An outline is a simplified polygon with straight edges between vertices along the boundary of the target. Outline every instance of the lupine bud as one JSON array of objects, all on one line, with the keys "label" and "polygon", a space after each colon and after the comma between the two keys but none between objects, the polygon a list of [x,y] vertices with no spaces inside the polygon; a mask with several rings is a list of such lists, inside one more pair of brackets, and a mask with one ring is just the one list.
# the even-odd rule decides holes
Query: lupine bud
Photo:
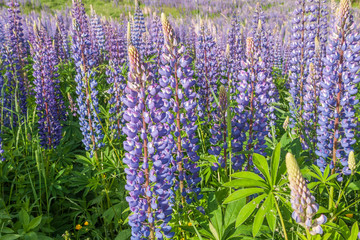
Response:
[{"label": "lupine bud", "polygon": [[283,124],[283,129],[286,130],[287,130],[289,123],[289,116],[287,116]]},{"label": "lupine bud", "polygon": [[353,172],[351,173],[354,174],[354,172],[356,169],[356,162],[354,154],[354,151],[351,151],[349,154],[348,161],[348,165],[349,169]]},{"label": "lupine bud", "polygon": [[319,208],[318,204],[315,202],[315,198],[310,192],[307,186],[306,182],[301,173],[299,167],[295,158],[291,153],[287,153],[286,158],[286,164],[288,175],[289,182],[289,186],[291,190],[291,204],[294,211],[292,215],[293,219],[299,224],[305,228],[312,231],[309,232],[314,235],[317,234],[322,234],[322,229],[320,225],[324,224],[327,219],[323,214],[317,219],[313,220],[314,215],[315,215]]},{"label": "lupine bud", "polygon": [[227,109],[227,93],[225,87],[222,85],[221,84],[219,91],[219,98],[220,108],[222,112],[225,112]]}]

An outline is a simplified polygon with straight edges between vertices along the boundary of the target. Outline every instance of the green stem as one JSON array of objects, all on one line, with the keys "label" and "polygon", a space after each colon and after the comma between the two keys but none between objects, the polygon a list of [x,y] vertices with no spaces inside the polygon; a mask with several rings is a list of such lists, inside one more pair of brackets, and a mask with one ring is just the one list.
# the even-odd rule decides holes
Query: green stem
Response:
[{"label": "green stem", "polygon": [[338,199],[335,205],[335,208],[337,208],[340,202],[340,201],[344,194],[352,178],[352,176],[351,174],[347,182],[346,183],[344,188],[340,190],[339,198]]},{"label": "green stem", "polygon": [[333,206],[334,192],[334,187],[332,186],[330,187],[329,200],[329,208],[327,209],[331,210]]},{"label": "green stem", "polygon": [[307,237],[308,240],[311,240],[312,238],[311,233],[310,235],[309,229],[305,228]]},{"label": "green stem", "polygon": [[281,213],[279,206],[275,198],[275,205],[279,215],[281,224],[282,226],[285,240],[288,240],[288,238],[284,222],[284,220]]}]

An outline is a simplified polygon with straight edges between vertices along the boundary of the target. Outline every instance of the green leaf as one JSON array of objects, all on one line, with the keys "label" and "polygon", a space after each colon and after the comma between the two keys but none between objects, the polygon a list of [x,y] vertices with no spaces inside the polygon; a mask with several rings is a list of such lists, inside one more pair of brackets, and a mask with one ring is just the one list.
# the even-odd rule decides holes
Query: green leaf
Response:
[{"label": "green leaf", "polygon": [[254,238],[258,233],[261,227],[268,210],[269,210],[271,202],[271,196],[267,196],[269,197],[267,198],[259,209],[256,215],[255,216],[253,226],[253,230],[252,232]]},{"label": "green leaf", "polygon": [[269,204],[269,209],[266,214],[266,217],[268,224],[269,227],[272,232],[275,232],[276,222],[276,208],[274,211],[274,201],[276,201],[277,200],[273,197],[275,196],[271,194],[271,196],[269,196],[271,199],[270,206]]},{"label": "green leaf", "polygon": [[25,240],[38,240],[38,237],[36,233],[34,232],[31,232],[27,233],[24,237]]},{"label": "green leaf", "polygon": [[246,204],[240,211],[237,217],[235,226],[238,227],[244,222],[248,219],[253,212],[258,206],[258,205],[266,196],[267,195],[263,194],[257,197],[253,200]]},{"label": "green leaf", "polygon": [[268,186],[265,182],[261,181],[261,182],[256,180],[250,179],[236,179],[234,180],[233,180],[224,184],[223,186],[230,187],[238,188],[243,187],[257,187],[268,188]]},{"label": "green leaf", "polygon": [[3,236],[2,235],[1,240],[14,240],[19,238],[23,235],[15,234],[9,234],[7,235]]},{"label": "green leaf", "polygon": [[229,203],[226,209],[225,215],[224,218],[225,225],[225,229],[230,225],[235,222],[238,215],[241,209],[244,207],[245,203],[245,199],[243,199],[241,200]]},{"label": "green leaf", "polygon": [[211,232],[216,240],[220,240],[219,234],[218,233],[210,221],[209,223],[209,227]]},{"label": "green leaf", "polygon": [[27,212],[23,209],[21,209],[19,213],[19,218],[20,222],[25,230],[26,228],[27,230],[28,223],[29,225],[30,218]]},{"label": "green leaf", "polygon": [[275,185],[277,180],[277,176],[279,167],[281,151],[281,142],[279,142],[276,147],[272,155],[271,162],[271,168],[272,180],[272,184]]},{"label": "green leaf", "polygon": [[1,230],[1,233],[5,233],[9,234],[10,233],[15,233],[13,232],[15,231],[10,228],[6,227],[2,227],[0,230]]},{"label": "green leaf", "polygon": [[259,175],[252,172],[244,171],[242,172],[238,172],[231,175],[233,178],[237,178],[241,179],[241,178],[257,180],[258,181],[263,181],[263,180]]},{"label": "green leaf", "polygon": [[31,230],[35,228],[41,223],[42,217],[43,216],[39,216],[31,220],[28,226],[28,230]]},{"label": "green leaf", "polygon": [[359,231],[358,222],[355,222],[352,227],[351,232],[350,238],[347,240],[357,240],[358,238]]},{"label": "green leaf", "polygon": [[246,189],[242,189],[238,190],[233,193],[228,197],[225,199],[224,204],[239,200],[243,198],[247,197],[254,194],[264,192],[264,189],[258,188],[250,188]]},{"label": "green leaf", "polygon": [[265,177],[270,184],[271,182],[271,180],[269,171],[269,167],[267,161],[265,157],[259,154],[254,153],[253,156],[253,162],[254,164]]},{"label": "green leaf", "polygon": [[115,240],[126,240],[130,238],[131,236],[131,230],[129,229],[125,229],[127,230],[124,230],[118,233],[117,238],[116,236]]},{"label": "green leaf", "polygon": [[349,184],[348,189],[356,191],[360,190],[360,179],[359,181],[353,182]]},{"label": "green leaf", "polygon": [[218,234],[219,238],[221,239],[221,238],[223,231],[222,210],[220,205],[218,202],[214,193],[210,193],[209,195],[208,202],[208,206],[210,221],[212,222],[213,226]]}]

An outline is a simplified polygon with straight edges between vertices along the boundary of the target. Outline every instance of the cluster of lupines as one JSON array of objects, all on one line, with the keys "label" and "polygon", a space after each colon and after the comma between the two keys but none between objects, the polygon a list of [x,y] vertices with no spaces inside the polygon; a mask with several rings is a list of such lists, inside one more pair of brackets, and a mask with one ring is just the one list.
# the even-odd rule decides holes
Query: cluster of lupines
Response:
[{"label": "cluster of lupines", "polygon": [[124,108],[122,101],[123,92],[125,88],[126,84],[124,76],[122,74],[123,70],[123,66],[125,62],[125,55],[126,43],[124,37],[120,35],[120,29],[117,28],[119,27],[107,25],[107,49],[109,61],[109,65],[106,71],[108,77],[107,81],[111,86],[108,92],[111,97],[109,104],[112,104],[109,112],[111,115],[109,120],[110,120],[112,124],[110,128],[114,130],[116,137],[120,137],[122,133],[121,131],[123,123],[122,122],[122,115]]},{"label": "cluster of lupines", "polygon": [[25,60],[27,54],[22,25],[22,19],[20,15],[19,5],[16,1],[12,0],[8,3],[8,18],[5,25],[5,40],[2,52],[3,65],[6,71],[5,76],[5,85],[3,89],[4,94],[3,105],[3,109],[4,125],[11,127],[17,124],[17,115],[13,113],[21,113],[26,115],[27,107],[26,98],[27,100],[27,81],[26,74],[24,70]]},{"label": "cluster of lupines", "polygon": [[196,82],[199,89],[199,112],[198,110],[199,117],[204,118],[206,115],[210,121],[211,116],[212,108],[217,106],[212,95],[212,92],[216,92],[217,87],[216,87],[220,68],[219,70],[217,55],[217,47],[212,35],[209,32],[209,31],[201,20],[200,25],[200,30],[198,35],[198,39],[196,49],[196,68],[198,77]]},{"label": "cluster of lupines", "polygon": [[295,158],[291,153],[287,153],[286,158],[286,164],[288,175],[289,182],[289,186],[291,191],[291,205],[294,211],[292,214],[292,218],[299,224],[304,227],[307,231],[313,235],[322,234],[323,232],[321,225],[326,223],[327,219],[325,215],[321,213],[321,216],[316,219],[313,218],[319,209],[318,205],[315,201],[315,197],[311,193],[307,186],[306,182],[301,173],[299,167]]},{"label": "cluster of lupines", "polygon": [[[241,70],[238,77],[236,97],[235,98],[237,106],[234,110],[235,114],[232,125],[232,147],[234,152],[239,152],[243,151],[243,145],[245,141],[247,143],[246,150],[253,151],[260,154],[265,154],[264,150],[266,147],[265,142],[266,142],[265,138],[270,132],[271,124],[275,124],[273,120],[275,116],[273,112],[272,104],[276,98],[276,93],[270,72],[267,69],[260,56],[260,52],[255,47],[253,39],[250,36],[246,41],[246,54],[247,58],[242,67],[245,70]],[[236,170],[240,169],[242,164],[245,160],[245,156],[242,154],[237,154],[232,158],[233,162],[233,168]],[[249,157],[247,167],[248,169],[252,164],[251,157]],[[248,132],[248,137],[246,137],[246,132]]]},{"label": "cluster of lupines", "polygon": [[104,32],[103,25],[101,22],[100,18],[91,7],[91,15],[90,20],[91,32],[92,36],[96,42],[99,49],[99,51],[103,51],[105,47],[105,36]]},{"label": "cluster of lupines", "polygon": [[56,54],[58,57],[60,61],[65,61],[70,58],[69,52],[68,33],[64,25],[64,21],[62,16],[57,16],[57,25],[55,34],[54,38],[55,44]]},{"label": "cluster of lupines", "polygon": [[199,146],[197,145],[198,139],[196,136],[197,125],[196,124],[197,118],[196,114],[197,100],[197,95],[194,89],[195,82],[191,68],[192,59],[185,54],[185,47],[180,44],[170,23],[163,13],[161,19],[164,35],[164,47],[161,59],[162,65],[158,72],[163,76],[159,80],[163,95],[171,110],[167,114],[167,119],[172,133],[175,138],[176,145],[176,149],[172,150],[175,155],[179,185],[175,189],[179,187],[180,191],[182,197],[186,197],[186,202],[191,203],[195,197],[190,193],[194,193],[199,198],[201,198],[200,191],[198,185],[201,179],[199,176],[199,168],[196,163],[200,158],[197,153]]},{"label": "cluster of lupines", "polygon": [[294,11],[294,17],[292,21],[292,28],[291,51],[291,67],[290,69],[291,73],[289,77],[290,81],[290,89],[289,91],[292,97],[292,101],[290,105],[290,111],[292,115],[291,122],[291,127],[295,127],[296,122],[302,123],[302,116],[304,100],[303,101],[304,93],[304,86],[307,76],[306,71],[307,73],[306,65],[311,57],[311,54],[313,54],[314,43],[315,35],[310,31],[308,21],[313,23],[313,18],[310,14],[308,20],[307,15],[307,7],[306,0],[298,0],[297,3],[298,7]]},{"label": "cluster of lupines", "polygon": [[142,61],[139,52],[134,46],[129,45],[129,58],[130,70],[128,76],[128,83],[125,89],[126,95],[124,99],[124,103],[127,107],[124,117],[127,123],[123,130],[127,137],[124,143],[124,148],[127,152],[123,161],[129,166],[125,170],[127,177],[127,183],[126,188],[129,192],[130,196],[126,198],[129,204],[132,214],[129,218],[129,223],[132,228],[132,235],[131,239],[138,240],[146,238],[149,239],[163,239],[163,237],[172,238],[174,234],[168,224],[171,218],[172,208],[170,201],[173,197],[172,187],[174,183],[174,172],[171,166],[172,159],[171,152],[173,144],[169,136],[170,130],[167,120],[166,112],[169,108],[162,99],[161,87],[157,83],[151,84],[152,73],[147,71],[146,66]]},{"label": "cluster of lupines", "polygon": [[143,35],[146,31],[144,16],[139,4],[138,1],[135,1],[135,7],[136,7],[134,15],[134,19],[132,23],[131,32],[131,41],[132,43],[140,52],[142,55],[144,52],[145,48],[143,40]]},{"label": "cluster of lupines", "polygon": [[[228,155],[227,136],[228,132],[227,127],[227,120],[228,98],[227,93],[225,87],[221,85],[218,92],[219,100],[217,105],[216,114],[214,114],[212,128],[209,130],[212,135],[210,139],[211,146],[208,153],[217,157],[218,163],[213,163],[212,170],[216,171],[220,167],[224,168],[226,173]],[[221,151],[223,151],[223,155],[221,157]]]},{"label": "cluster of lupines", "polygon": [[[336,16],[335,25],[328,40],[327,49],[327,54],[324,60],[325,67],[321,84],[319,115],[319,125],[317,131],[317,155],[318,157],[317,164],[323,171],[330,160],[330,167],[335,171],[341,171],[336,166],[339,161],[343,167],[342,173],[347,174],[351,172],[348,167],[348,154],[353,150],[352,147],[356,140],[354,139],[355,119],[355,106],[360,102],[356,98],[357,88],[356,84],[360,82],[360,77],[358,72],[359,68],[360,49],[359,45],[360,35],[351,31],[353,27],[353,18],[350,9],[350,0],[342,0],[337,11]],[[340,173],[338,180],[342,180]]]},{"label": "cluster of lupines", "polygon": [[34,63],[33,65],[34,73],[33,71],[35,90],[35,95],[37,107],[37,112],[39,119],[39,125],[40,145],[46,149],[56,148],[60,141],[62,136],[62,127],[60,121],[64,119],[63,106],[63,101],[61,96],[57,70],[58,61],[55,50],[50,37],[43,26],[38,29],[35,26],[35,39],[32,45],[33,51],[32,50]]},{"label": "cluster of lupines", "polygon": [[81,0],[73,0],[72,17],[73,15],[72,44],[72,57],[74,60],[76,67],[76,73],[75,80],[77,84],[76,91],[77,96],[78,111],[81,129],[82,133],[84,137],[83,140],[86,150],[91,150],[91,155],[99,148],[103,145],[102,141],[103,137],[99,115],[100,111],[98,105],[98,99],[97,97],[98,91],[96,90],[97,82],[95,78],[95,73],[93,67],[96,62],[94,58],[95,53],[90,39],[88,23],[84,7]]}]

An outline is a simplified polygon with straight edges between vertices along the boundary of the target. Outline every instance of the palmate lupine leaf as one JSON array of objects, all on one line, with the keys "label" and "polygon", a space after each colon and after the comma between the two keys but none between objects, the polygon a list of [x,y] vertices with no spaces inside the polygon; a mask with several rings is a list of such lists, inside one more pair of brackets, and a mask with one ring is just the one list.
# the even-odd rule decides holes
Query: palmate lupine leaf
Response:
[{"label": "palmate lupine leaf", "polygon": [[[233,180],[224,184],[224,186],[231,187],[240,188],[233,193],[227,198],[225,199],[224,204],[228,203],[251,196],[253,193],[257,194],[255,198],[250,200],[240,211],[237,217],[235,226],[238,227],[246,221],[253,214],[255,214],[252,231],[254,237],[258,235],[264,220],[266,218],[271,231],[275,231],[277,216],[280,212],[275,206],[278,206],[276,195],[281,200],[282,187],[286,182],[281,177],[284,173],[286,169],[283,164],[280,168],[281,143],[278,143],[272,155],[270,166],[266,158],[258,154],[253,154],[254,165],[260,172],[264,178],[252,172],[245,171],[232,174]],[[287,201],[284,197],[282,201],[287,202]]]}]

